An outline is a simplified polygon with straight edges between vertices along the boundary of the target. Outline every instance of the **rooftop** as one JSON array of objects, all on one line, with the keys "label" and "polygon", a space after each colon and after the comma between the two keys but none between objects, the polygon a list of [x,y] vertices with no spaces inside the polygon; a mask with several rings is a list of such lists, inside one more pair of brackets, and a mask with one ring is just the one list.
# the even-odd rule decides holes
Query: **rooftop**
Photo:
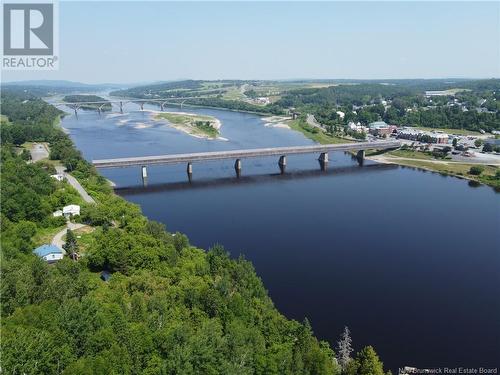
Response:
[{"label": "rooftop", "polygon": [[39,256],[40,257],[44,257],[50,254],[56,253],[61,254],[63,254],[63,251],[54,245],[45,244],[33,250],[33,253]]},{"label": "rooftop", "polygon": [[369,127],[372,128],[385,128],[389,126],[388,124],[383,121],[377,121],[369,124]]}]

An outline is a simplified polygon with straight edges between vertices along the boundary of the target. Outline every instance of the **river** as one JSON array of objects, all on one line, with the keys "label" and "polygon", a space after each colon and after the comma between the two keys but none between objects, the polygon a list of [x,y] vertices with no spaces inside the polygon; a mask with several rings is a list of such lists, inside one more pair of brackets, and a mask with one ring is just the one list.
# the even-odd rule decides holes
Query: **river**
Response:
[{"label": "river", "polygon": [[[370,162],[361,167],[349,155],[332,152],[327,172],[321,172],[315,155],[289,156],[286,173],[280,176],[276,158],[243,159],[242,178],[236,179],[232,161],[194,163],[193,182],[187,183],[185,165],[148,167],[147,187],[143,187],[139,168],[109,169],[100,172],[116,183],[118,194],[140,206],[147,217],[165,223],[168,230],[186,233],[192,244],[205,248],[221,242],[236,258],[240,253],[252,261],[278,309],[287,317],[299,320],[308,317],[317,336],[334,345],[345,325],[351,329],[355,349],[372,344],[386,365],[394,371],[401,366],[431,367],[442,366],[499,366],[500,350],[500,196],[487,186],[472,187],[464,180],[409,168],[380,165]],[[125,114],[109,113],[100,115],[93,111],[80,111],[65,117],[62,124],[87,159],[109,158],[203,151],[312,144],[302,134],[288,129],[267,126],[261,117],[251,114],[203,108],[181,110],[215,116],[222,122],[221,134],[227,141],[194,138],[161,122],[151,120],[151,113],[139,111],[137,105],[127,103]],[[158,110],[155,105],[145,105],[145,109]]]}]

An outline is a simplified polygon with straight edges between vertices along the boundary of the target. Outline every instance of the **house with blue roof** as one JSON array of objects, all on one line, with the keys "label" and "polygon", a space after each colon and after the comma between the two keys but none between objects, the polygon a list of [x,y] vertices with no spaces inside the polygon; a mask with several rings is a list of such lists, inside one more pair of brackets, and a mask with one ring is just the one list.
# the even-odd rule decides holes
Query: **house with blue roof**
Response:
[{"label": "house with blue roof", "polygon": [[54,245],[50,244],[45,244],[33,250],[34,255],[35,254],[49,263],[55,262],[62,259],[64,254],[62,249],[61,249]]}]

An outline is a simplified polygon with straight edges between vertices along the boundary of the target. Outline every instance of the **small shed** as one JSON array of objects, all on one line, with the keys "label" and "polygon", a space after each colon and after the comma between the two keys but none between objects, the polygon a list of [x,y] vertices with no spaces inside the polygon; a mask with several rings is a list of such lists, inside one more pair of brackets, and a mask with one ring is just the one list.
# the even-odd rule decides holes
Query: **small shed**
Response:
[{"label": "small shed", "polygon": [[111,277],[111,273],[108,271],[102,271],[100,275],[101,280],[105,281],[105,282],[109,281],[109,280]]},{"label": "small shed", "polygon": [[61,249],[54,245],[49,244],[45,244],[33,250],[34,255],[35,254],[49,263],[52,263],[57,261],[63,259],[63,254],[64,256],[62,249]]}]

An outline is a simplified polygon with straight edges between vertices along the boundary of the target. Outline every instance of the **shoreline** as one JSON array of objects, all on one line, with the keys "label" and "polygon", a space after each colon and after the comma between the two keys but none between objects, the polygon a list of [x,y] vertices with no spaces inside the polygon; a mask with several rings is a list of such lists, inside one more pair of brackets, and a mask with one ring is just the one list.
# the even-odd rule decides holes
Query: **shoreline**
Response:
[{"label": "shoreline", "polygon": [[[371,156],[365,156],[365,159],[384,164],[390,164],[422,170],[431,172],[477,183],[493,188],[496,192],[500,192],[500,186],[496,186],[483,181],[476,176],[464,174],[460,174],[447,170],[440,170],[432,167],[425,164],[448,166],[449,164],[463,166],[475,165],[474,163],[444,162],[437,160],[420,160],[407,158],[389,157],[382,155],[375,155]],[[477,163],[478,166],[499,168],[499,166],[494,164],[481,164]],[[424,165],[414,163],[415,161],[424,164]]]},{"label": "shoreline", "polygon": [[[207,117],[207,115],[200,115],[192,113],[184,112],[161,111],[151,110],[148,109],[143,111],[152,114],[151,119],[154,121],[164,121],[168,123],[168,125],[187,134],[196,138],[211,140],[215,140],[228,141],[228,139],[218,135],[214,137],[202,132],[195,132],[196,128],[192,126],[172,122],[165,118],[161,118],[160,114],[165,114],[180,115],[194,117],[198,116],[203,116]],[[212,116],[208,116],[214,119],[209,121],[213,123],[212,127],[219,133],[219,131],[222,126],[222,122],[217,118]]]}]

